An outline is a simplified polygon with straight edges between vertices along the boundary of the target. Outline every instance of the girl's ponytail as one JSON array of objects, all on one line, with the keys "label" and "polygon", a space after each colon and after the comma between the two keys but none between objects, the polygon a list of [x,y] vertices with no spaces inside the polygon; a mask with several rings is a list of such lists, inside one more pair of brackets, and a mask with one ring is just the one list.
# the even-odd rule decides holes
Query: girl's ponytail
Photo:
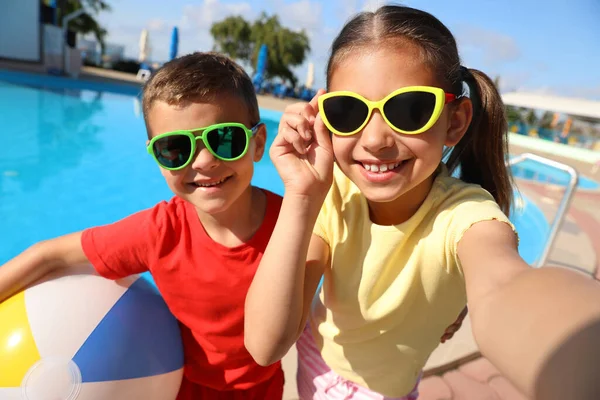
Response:
[{"label": "girl's ponytail", "polygon": [[451,151],[447,164],[450,172],[460,166],[460,177],[463,181],[480,185],[492,195],[505,214],[509,214],[513,199],[512,180],[510,172],[505,163],[508,152],[507,123],[503,101],[493,81],[485,74],[478,70],[461,67],[461,78],[468,85],[474,111],[473,118],[470,126],[462,139]]}]

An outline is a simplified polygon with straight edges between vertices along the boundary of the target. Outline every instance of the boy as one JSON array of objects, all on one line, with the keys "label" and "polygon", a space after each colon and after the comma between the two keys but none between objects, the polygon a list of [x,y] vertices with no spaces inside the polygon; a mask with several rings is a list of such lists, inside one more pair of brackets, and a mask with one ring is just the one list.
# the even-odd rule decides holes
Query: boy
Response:
[{"label": "boy", "polygon": [[93,228],[36,244],[0,268],[0,302],[52,270],[90,262],[101,276],[116,279],[150,270],[166,303],[181,325],[185,360],[184,377],[177,400],[208,399],[282,399],[284,377],[280,362],[265,368],[256,364],[244,346],[243,332],[244,302],[247,291],[275,224],[282,199],[273,193],[252,186],[253,164],[261,159],[265,150],[266,128],[259,121],[259,108],[251,80],[239,66],[224,56],[214,53],[193,53],[167,63],[151,77],[144,87],[143,108],[148,137],[148,150],[157,162],[168,185],[175,195],[169,202],[164,202],[109,225]]}]

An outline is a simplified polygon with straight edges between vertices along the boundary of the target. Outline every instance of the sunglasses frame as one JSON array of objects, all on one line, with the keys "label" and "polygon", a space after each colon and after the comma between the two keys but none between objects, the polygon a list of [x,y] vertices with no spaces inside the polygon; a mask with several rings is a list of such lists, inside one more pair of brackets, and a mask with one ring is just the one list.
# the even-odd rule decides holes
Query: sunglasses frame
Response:
[{"label": "sunglasses frame", "polygon": [[[350,91],[336,91],[327,93],[320,96],[318,100],[320,110],[323,121],[329,130],[333,133],[340,136],[351,136],[361,131],[368,123],[372,115],[373,109],[378,109],[387,124],[395,131],[402,134],[414,135],[422,133],[428,130],[436,123],[440,116],[445,105],[461,97],[454,94],[445,93],[443,89],[435,87],[425,86],[411,86],[398,89],[392,92],[384,98],[378,101],[372,101],[365,98],[357,93]],[[406,131],[398,128],[391,123],[385,114],[383,108],[386,102],[395,96],[410,92],[424,92],[434,94],[436,101],[435,106],[432,114],[428,122],[422,128],[412,131]],[[358,128],[351,132],[347,133],[341,132],[335,129],[329,121],[324,110],[324,102],[328,99],[341,96],[354,98],[365,104],[368,108],[368,112],[364,122]]]},{"label": "sunglasses frame", "polygon": [[[257,133],[259,128],[265,124],[261,121],[249,129],[244,124],[232,122],[233,123],[220,123],[201,128],[185,130],[178,130],[160,134],[152,138],[147,145],[147,152],[151,155],[161,168],[172,171],[181,170],[188,166],[194,158],[197,150],[197,141],[201,140],[205,148],[216,158],[223,161],[235,161],[245,156],[248,150],[251,138]],[[208,143],[206,137],[209,132],[226,127],[237,127],[243,129],[246,134],[246,143],[243,152],[238,156],[234,158],[225,158],[217,154]],[[154,153],[153,146],[157,140],[171,136],[185,136],[190,139],[191,145],[190,155],[187,161],[181,166],[174,168],[167,167],[161,164]]]}]

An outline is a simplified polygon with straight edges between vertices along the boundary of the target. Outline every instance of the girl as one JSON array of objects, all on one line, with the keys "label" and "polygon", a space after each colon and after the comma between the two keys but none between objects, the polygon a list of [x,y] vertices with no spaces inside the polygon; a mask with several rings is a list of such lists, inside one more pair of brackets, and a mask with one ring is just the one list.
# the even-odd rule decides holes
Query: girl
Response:
[{"label": "girl", "polygon": [[[333,44],[327,71],[328,93],[319,92],[311,102],[288,107],[269,153],[285,185],[285,195],[277,224],[246,299],[245,344],[258,363],[265,366],[283,357],[296,340],[299,353],[298,388],[301,399],[414,399],[422,369],[445,329],[469,301],[474,336],[483,354],[525,393],[549,400],[563,393],[556,386],[555,365],[572,368],[579,378],[587,371],[584,360],[567,357],[565,338],[576,340],[576,330],[600,316],[600,292],[596,283],[570,270],[554,268],[532,269],[518,256],[516,231],[507,217],[513,196],[510,177],[505,165],[507,129],[502,101],[491,80],[485,74],[461,66],[454,37],[442,23],[428,13],[403,6],[385,6],[373,13],[360,13],[345,26]],[[582,392],[597,380],[589,379],[585,385],[563,384],[569,391],[563,398],[588,398]],[[555,350],[564,355],[553,361],[549,354]],[[460,180],[450,176],[460,166]],[[586,351],[597,355],[597,346]],[[322,276],[323,283],[314,297]]]}]

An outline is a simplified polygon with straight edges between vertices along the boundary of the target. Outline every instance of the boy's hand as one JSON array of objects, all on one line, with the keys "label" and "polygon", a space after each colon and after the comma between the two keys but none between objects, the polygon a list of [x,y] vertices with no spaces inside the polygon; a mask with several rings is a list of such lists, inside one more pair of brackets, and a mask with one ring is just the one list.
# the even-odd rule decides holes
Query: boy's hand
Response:
[{"label": "boy's hand", "polygon": [[325,196],[331,186],[333,173],[333,153],[330,135],[319,114],[318,105],[318,97],[326,92],[321,88],[309,103],[302,102],[293,104],[287,107],[281,119],[278,133],[270,149],[270,156],[285,186],[286,194],[309,196]]}]

